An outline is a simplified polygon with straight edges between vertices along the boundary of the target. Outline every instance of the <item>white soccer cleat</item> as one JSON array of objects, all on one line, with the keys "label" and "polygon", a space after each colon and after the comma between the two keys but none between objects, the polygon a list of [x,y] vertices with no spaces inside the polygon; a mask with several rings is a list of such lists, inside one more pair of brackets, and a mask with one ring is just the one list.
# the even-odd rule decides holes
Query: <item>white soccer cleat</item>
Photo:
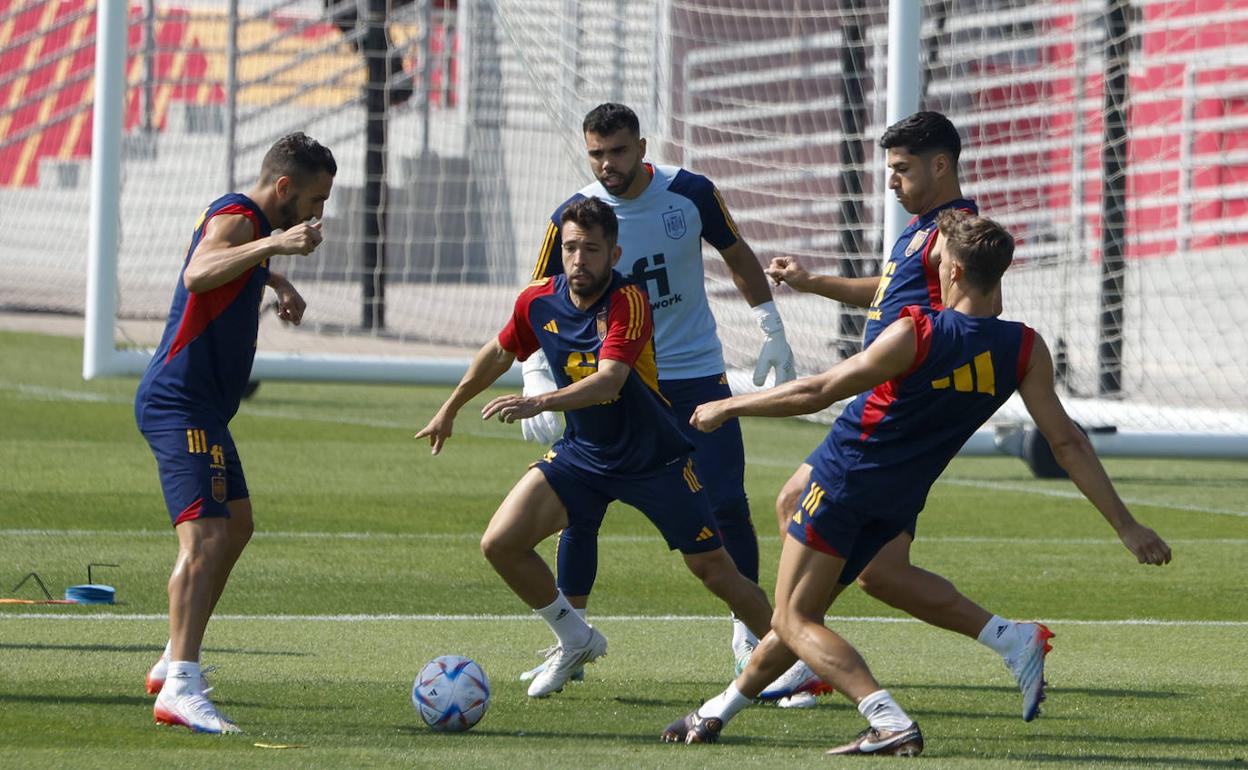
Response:
[{"label": "white soccer cleat", "polygon": [[[166,678],[170,659],[163,654],[150,669],[145,678],[145,688],[148,695],[155,695],[161,692]],[[206,666],[201,669],[201,676],[199,685],[202,693],[207,694],[213,690],[205,675],[215,670],[216,666]]]},{"label": "white soccer cleat", "polygon": [[167,694],[162,690],[155,703],[153,713],[156,724],[175,726],[184,726],[195,732],[217,734],[242,733],[241,729],[218,711],[214,705],[201,693],[187,693],[180,695]]},{"label": "white soccer cleat", "polygon": [[[543,658],[543,661],[533,668],[524,672],[519,675],[519,680],[523,682],[530,681],[545,671],[548,666],[551,659],[558,650],[558,646],[556,645],[543,649],[538,652],[539,656]],[[583,681],[584,677],[584,669],[581,667],[572,672],[570,679],[572,681]]]},{"label": "white soccer cleat", "polygon": [[777,707],[784,709],[804,709],[813,708],[818,705],[816,697],[812,692],[804,691],[799,691],[790,696],[778,698],[775,702]]},{"label": "white soccer cleat", "polygon": [[527,692],[530,697],[544,697],[561,690],[566,682],[570,680],[576,670],[606,654],[607,648],[607,640],[597,629],[591,627],[591,636],[587,644],[581,647],[566,649],[560,646],[546,662],[545,670],[533,678]]},{"label": "white soccer cleat", "polygon": [[1027,640],[1021,650],[1015,655],[1006,658],[1005,663],[1017,681],[1022,694],[1022,716],[1024,721],[1030,721],[1040,714],[1040,703],[1044,701],[1046,682],[1044,678],[1045,657],[1052,647],[1048,640],[1055,636],[1047,627],[1039,623],[1019,624],[1019,633],[1027,636]]},{"label": "white soccer cleat", "polygon": [[[814,696],[833,692],[832,688],[826,684],[803,662],[799,660],[759,694],[758,698],[765,701],[778,701],[791,698],[796,695],[804,693]],[[791,701],[784,705],[788,708],[808,708],[814,705],[803,698],[795,702]]]}]

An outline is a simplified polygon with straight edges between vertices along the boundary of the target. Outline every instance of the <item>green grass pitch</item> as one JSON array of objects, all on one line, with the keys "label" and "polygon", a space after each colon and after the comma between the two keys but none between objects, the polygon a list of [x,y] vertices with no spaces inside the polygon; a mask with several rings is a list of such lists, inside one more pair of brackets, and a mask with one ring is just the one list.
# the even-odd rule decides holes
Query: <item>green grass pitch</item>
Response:
[{"label": "green grass pitch", "polygon": [[[864,723],[846,700],[833,696],[804,712],[756,706],[736,718],[715,747],[682,747],[658,742],[661,727],[725,686],[731,675],[728,619],[636,511],[614,507],[606,522],[591,617],[610,639],[610,653],[556,697],[530,702],[516,676],[550,640],[548,632],[506,588],[480,555],[476,541],[500,499],[541,450],[518,439],[518,427],[482,423],[468,406],[441,457],[413,438],[450,389],[265,383],[231,425],[250,481],[258,531],[210,624],[203,661],[216,665],[214,699],[247,733],[221,738],[154,726],[141,679],[166,640],[164,587],[175,551],[150,452],[132,424],[133,379],[81,382],[79,340],[0,332],[0,591],[34,569],[56,593],[85,580],[87,562],[119,563],[96,577],[117,587],[118,604],[110,607],[0,606],[0,765],[7,767],[830,767],[881,763],[825,760],[821,751],[854,735]],[[1068,482],[1035,481],[1017,459],[957,459],[934,491],[920,522],[914,561],[951,578],[966,594],[1005,617],[1046,619],[1057,634],[1048,667],[1050,694],[1040,719],[1024,725],[1014,682],[994,655],[971,640],[921,625],[851,589],[833,608],[829,624],[858,646],[878,677],[923,726],[928,748],[920,762],[931,768],[1248,768],[1248,560],[1248,463],[1115,460],[1106,463],[1136,515],[1171,541],[1176,561],[1164,568],[1140,567]],[[483,722],[466,735],[440,735],[425,729],[408,702],[411,680],[425,660],[449,652],[475,657],[493,681],[493,701]],[[779,545],[771,504],[780,485],[825,431],[804,421],[746,421],[747,484],[761,538],[765,588],[770,592]],[[276,751],[255,743],[300,746]]]}]

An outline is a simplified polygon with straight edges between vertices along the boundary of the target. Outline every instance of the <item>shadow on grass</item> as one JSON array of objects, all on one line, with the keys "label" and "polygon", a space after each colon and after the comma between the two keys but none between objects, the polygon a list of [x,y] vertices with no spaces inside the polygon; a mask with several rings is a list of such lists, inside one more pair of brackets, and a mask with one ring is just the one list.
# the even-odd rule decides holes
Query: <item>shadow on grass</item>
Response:
[{"label": "shadow on grass", "polygon": [[[1171,691],[1093,688],[1081,687],[1056,687],[1050,684],[1045,691],[1049,697],[1058,697],[1068,694],[1076,694],[1096,697],[1156,699],[1190,698],[1190,694]],[[928,689],[938,691],[953,691],[957,690],[1018,695],[1017,687],[1001,685],[980,685],[921,682],[898,683],[893,689],[899,692],[910,690]]]},{"label": "shadow on grass", "polygon": [[[0,650],[56,651],[95,652],[114,652],[127,653],[148,652],[158,655],[164,650],[164,646],[145,644],[120,645],[116,644],[58,644],[36,643],[0,643]],[[208,654],[232,654],[266,656],[308,657],[314,654],[309,652],[274,650],[259,650],[243,648],[226,648],[204,647],[202,652]]]},{"label": "shadow on grass", "polygon": [[[600,743],[639,744],[662,744],[660,737],[662,726],[655,728],[652,732],[625,734],[604,732],[537,730],[510,731],[476,727],[466,733],[438,733],[419,725],[401,725],[394,728],[397,732],[417,736],[437,736],[441,739],[452,740],[468,738],[475,735],[484,738],[507,738],[528,742],[548,742],[555,740],[576,739]],[[828,748],[836,743],[812,731],[810,737],[798,737],[782,735],[746,735],[740,734],[721,737],[716,746],[726,746],[763,745],[782,748]],[[701,747],[694,749],[684,749],[692,752],[708,750]],[[691,767],[696,757],[692,753],[689,757]],[[673,751],[684,748],[673,744]]]},{"label": "shadow on grass", "polygon": [[[1217,768],[1237,768],[1241,770],[1248,767],[1248,763],[1241,759],[1221,759],[1175,756],[1145,756],[1105,753],[1080,753],[1063,754],[1049,753],[1023,754],[1015,752],[1011,754],[1007,759],[1039,764],[1053,763],[1071,767],[1082,767],[1105,763],[1113,763],[1133,767],[1168,767]],[[981,759],[991,758],[983,754],[936,754],[932,752],[925,752],[925,756],[946,758],[961,757]],[[1184,743],[1186,739],[1171,739],[1178,744]]]}]

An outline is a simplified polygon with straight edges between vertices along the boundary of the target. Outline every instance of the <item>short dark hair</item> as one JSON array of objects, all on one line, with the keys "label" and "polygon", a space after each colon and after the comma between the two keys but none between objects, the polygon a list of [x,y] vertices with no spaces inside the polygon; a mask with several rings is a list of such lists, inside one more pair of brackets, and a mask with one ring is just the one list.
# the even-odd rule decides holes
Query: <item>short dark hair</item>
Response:
[{"label": "short dark hair", "polygon": [[968,284],[985,294],[994,289],[1011,263],[1015,246],[1014,238],[1003,226],[991,219],[955,209],[946,209],[937,216],[937,226],[944,237],[946,246],[963,266]]},{"label": "short dark hair", "polygon": [[331,151],[302,132],[295,132],[282,137],[267,151],[262,162],[261,177],[264,182],[270,182],[282,176],[292,177],[304,181],[321,171],[327,172],[332,176],[336,175],[337,166]]},{"label": "short dark hair", "polygon": [[603,137],[612,135],[622,129],[629,129],[635,136],[640,136],[640,124],[637,116],[632,109],[622,104],[608,102],[599,105],[587,113],[583,122],[583,133],[593,133]]},{"label": "short dark hair", "polygon": [[904,149],[914,155],[922,155],[934,152],[944,152],[950,155],[956,166],[961,152],[961,140],[956,128],[946,116],[938,112],[930,111],[919,111],[888,127],[878,143],[882,149]]},{"label": "short dark hair", "polygon": [[575,223],[587,230],[594,226],[600,226],[609,245],[614,246],[618,238],[618,220],[613,208],[598,198],[589,197],[577,201],[564,208],[560,218],[560,226],[570,221]]}]

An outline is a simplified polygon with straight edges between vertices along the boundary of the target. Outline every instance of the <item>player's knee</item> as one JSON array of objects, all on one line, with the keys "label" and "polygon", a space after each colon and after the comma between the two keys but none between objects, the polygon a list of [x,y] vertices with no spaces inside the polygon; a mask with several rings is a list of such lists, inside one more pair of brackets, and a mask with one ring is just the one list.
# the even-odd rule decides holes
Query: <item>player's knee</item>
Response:
[{"label": "player's knee", "polygon": [[787,529],[788,524],[793,512],[796,508],[802,491],[802,487],[797,487],[787,483],[781,490],[777,497],[775,507],[777,519],[782,535]]},{"label": "player's knee", "polygon": [[868,595],[879,600],[887,602],[899,590],[899,574],[888,570],[876,570],[866,569],[856,579],[857,585]]},{"label": "player's knee", "polygon": [[730,589],[731,585],[736,581],[742,579],[728,554],[722,548],[712,552],[692,555],[686,557],[686,563],[693,574],[711,591],[719,595]]},{"label": "player's knee", "polygon": [[514,539],[505,533],[487,531],[483,536],[480,542],[481,550],[486,559],[492,563],[506,562],[515,558],[519,550]]}]

